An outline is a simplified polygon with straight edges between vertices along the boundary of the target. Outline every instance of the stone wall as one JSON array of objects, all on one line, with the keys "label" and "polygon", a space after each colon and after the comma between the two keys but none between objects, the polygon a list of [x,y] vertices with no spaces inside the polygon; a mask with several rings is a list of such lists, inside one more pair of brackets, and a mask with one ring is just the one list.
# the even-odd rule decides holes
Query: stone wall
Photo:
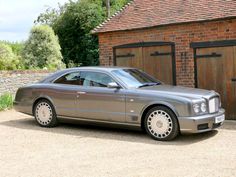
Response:
[{"label": "stone wall", "polygon": [[26,70],[22,71],[0,71],[0,95],[7,92],[8,93],[16,94],[15,93],[18,88],[24,85],[34,83],[42,79],[51,73],[52,73],[52,71],[42,70],[33,70],[35,71],[29,70]]}]

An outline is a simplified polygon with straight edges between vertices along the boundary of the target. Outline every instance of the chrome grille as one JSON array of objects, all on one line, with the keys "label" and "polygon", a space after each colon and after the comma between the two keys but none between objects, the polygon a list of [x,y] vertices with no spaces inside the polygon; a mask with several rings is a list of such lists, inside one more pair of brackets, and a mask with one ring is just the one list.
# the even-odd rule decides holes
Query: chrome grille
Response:
[{"label": "chrome grille", "polygon": [[214,113],[219,111],[219,106],[220,102],[219,104],[219,98],[217,97],[213,97],[215,98],[211,98],[209,101],[209,107],[208,105],[209,109],[209,113]]}]

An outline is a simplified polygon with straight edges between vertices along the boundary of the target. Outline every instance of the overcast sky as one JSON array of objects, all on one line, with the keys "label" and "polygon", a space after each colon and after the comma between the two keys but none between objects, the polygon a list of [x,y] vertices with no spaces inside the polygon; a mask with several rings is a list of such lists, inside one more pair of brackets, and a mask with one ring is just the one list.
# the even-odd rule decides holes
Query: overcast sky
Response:
[{"label": "overcast sky", "polygon": [[33,25],[33,21],[37,18],[39,14],[45,10],[48,6],[53,7],[57,7],[57,3],[63,4],[69,0],[0,0],[0,40],[17,41],[19,41],[26,40],[29,34],[30,29]]}]

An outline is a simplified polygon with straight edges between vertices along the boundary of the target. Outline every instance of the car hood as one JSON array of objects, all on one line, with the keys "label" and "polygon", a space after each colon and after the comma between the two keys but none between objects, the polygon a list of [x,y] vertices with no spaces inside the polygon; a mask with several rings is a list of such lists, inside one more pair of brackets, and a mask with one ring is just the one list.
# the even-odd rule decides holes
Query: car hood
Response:
[{"label": "car hood", "polygon": [[217,92],[208,90],[192,88],[179,86],[165,85],[157,85],[155,86],[149,86],[140,88],[137,90],[147,91],[151,93],[152,92],[154,93],[165,94],[179,96],[190,98],[208,98],[213,96],[217,94],[215,93]]}]

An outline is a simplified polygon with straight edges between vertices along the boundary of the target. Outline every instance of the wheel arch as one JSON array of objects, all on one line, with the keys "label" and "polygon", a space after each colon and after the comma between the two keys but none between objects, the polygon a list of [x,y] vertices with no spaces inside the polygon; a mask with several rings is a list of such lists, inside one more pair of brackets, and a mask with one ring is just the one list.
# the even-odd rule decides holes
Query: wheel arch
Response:
[{"label": "wheel arch", "polygon": [[32,108],[32,113],[34,116],[34,109],[37,103],[41,100],[45,100],[49,101],[52,105],[55,111],[56,111],[55,108],[55,107],[51,98],[47,96],[41,96],[37,98],[36,98],[33,103]]},{"label": "wheel arch", "polygon": [[141,127],[144,131],[144,123],[145,117],[149,110],[153,108],[154,107],[158,106],[162,106],[167,108],[171,111],[172,111],[175,116],[176,116],[178,124],[179,124],[178,115],[179,117],[179,115],[176,109],[175,108],[175,107],[168,103],[162,102],[155,102],[157,103],[152,103],[148,105],[145,107],[144,108],[142,111],[141,116]]}]

